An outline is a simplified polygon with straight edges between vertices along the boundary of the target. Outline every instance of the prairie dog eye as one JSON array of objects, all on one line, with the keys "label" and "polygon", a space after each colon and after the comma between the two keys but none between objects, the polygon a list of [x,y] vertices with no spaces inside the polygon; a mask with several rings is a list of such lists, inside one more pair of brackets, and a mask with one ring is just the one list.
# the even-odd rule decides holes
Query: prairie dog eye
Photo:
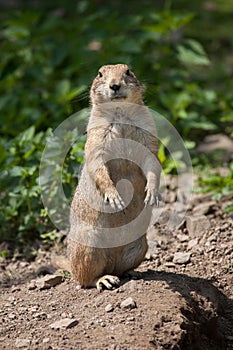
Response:
[{"label": "prairie dog eye", "polygon": [[98,75],[98,76],[100,79],[103,75],[99,70]]},{"label": "prairie dog eye", "polygon": [[131,73],[129,69],[127,69],[126,74],[127,76],[131,76]]}]

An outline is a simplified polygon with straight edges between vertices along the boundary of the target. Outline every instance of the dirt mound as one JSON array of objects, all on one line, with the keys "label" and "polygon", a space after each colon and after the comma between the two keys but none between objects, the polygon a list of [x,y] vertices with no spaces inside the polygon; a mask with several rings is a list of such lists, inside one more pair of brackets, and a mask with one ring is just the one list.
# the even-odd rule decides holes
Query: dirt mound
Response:
[{"label": "dirt mound", "polygon": [[[23,284],[11,287],[3,292],[1,304],[1,321],[2,327],[0,339],[3,349],[25,348],[30,349],[170,349],[199,349],[208,350],[233,348],[233,301],[229,299],[206,279],[189,277],[185,274],[149,270],[144,272],[139,280],[132,280],[124,279],[121,286],[113,292],[105,291],[100,294],[94,289],[90,290],[77,289],[74,281],[68,279],[51,289],[37,289],[29,290],[33,284]],[[51,328],[55,321],[66,319],[76,321],[74,327],[65,326],[55,329]]]},{"label": "dirt mound", "polygon": [[0,349],[12,349],[75,350],[79,349],[114,350],[138,349],[209,350],[233,350],[233,218],[223,212],[224,203],[229,202],[228,196],[221,202],[214,202],[207,196],[196,196],[187,209],[186,219],[168,230],[166,226],[166,217],[171,214],[172,204],[166,203],[166,209],[157,222],[152,225],[148,233],[149,249],[145,260],[139,269],[139,273],[134,279],[126,278],[122,279],[120,287],[115,290],[98,293],[96,289],[80,289],[73,280],[63,274],[61,279],[50,275],[54,272],[49,264],[50,252],[40,251],[35,261],[30,263],[21,260],[1,262],[1,280],[2,284],[0,310]]}]

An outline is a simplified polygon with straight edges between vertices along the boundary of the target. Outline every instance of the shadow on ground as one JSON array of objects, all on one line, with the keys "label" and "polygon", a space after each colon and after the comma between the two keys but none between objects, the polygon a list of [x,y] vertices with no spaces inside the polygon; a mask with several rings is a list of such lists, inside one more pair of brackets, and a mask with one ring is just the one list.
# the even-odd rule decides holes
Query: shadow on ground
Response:
[{"label": "shadow on ground", "polygon": [[[148,270],[141,273],[141,278],[145,281],[150,281],[165,282],[170,290],[175,293],[179,293],[181,297],[185,299],[188,307],[181,308],[181,312],[184,317],[184,321],[181,325],[186,331],[183,336],[176,349],[191,350],[228,350],[233,349],[233,300],[228,298],[212,284],[212,281],[206,279],[190,277],[188,275],[161,271]],[[124,279],[122,282],[127,283]],[[155,348],[157,344],[155,340]]]}]

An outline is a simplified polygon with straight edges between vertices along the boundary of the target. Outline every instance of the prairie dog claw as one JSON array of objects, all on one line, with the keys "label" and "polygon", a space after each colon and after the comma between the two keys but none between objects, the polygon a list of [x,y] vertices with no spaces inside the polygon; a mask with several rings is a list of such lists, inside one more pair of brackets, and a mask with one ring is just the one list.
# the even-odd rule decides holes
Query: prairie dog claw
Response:
[{"label": "prairie dog claw", "polygon": [[105,193],[104,199],[104,203],[106,204],[110,204],[111,208],[116,210],[123,210],[125,206],[125,204],[123,200],[120,195],[119,195],[117,191],[114,193]]},{"label": "prairie dog claw", "polygon": [[161,201],[161,196],[157,191],[150,189],[147,188],[146,191],[146,197],[144,201],[145,205],[157,205],[155,206],[159,207],[159,201]]},{"label": "prairie dog claw", "polygon": [[96,285],[98,291],[100,292],[103,290],[103,286],[104,287],[110,290],[111,289],[113,289],[120,284],[120,280],[117,276],[109,275],[105,275],[103,276],[97,280]]}]

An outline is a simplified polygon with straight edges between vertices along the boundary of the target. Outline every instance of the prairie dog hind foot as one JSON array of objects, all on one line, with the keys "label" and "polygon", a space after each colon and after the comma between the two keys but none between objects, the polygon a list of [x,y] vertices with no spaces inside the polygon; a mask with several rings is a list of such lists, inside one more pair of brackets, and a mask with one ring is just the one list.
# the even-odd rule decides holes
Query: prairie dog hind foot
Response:
[{"label": "prairie dog hind foot", "polygon": [[117,276],[109,275],[105,275],[103,276],[97,280],[96,285],[98,291],[100,292],[105,288],[109,290],[116,288],[120,284],[120,280]]}]

